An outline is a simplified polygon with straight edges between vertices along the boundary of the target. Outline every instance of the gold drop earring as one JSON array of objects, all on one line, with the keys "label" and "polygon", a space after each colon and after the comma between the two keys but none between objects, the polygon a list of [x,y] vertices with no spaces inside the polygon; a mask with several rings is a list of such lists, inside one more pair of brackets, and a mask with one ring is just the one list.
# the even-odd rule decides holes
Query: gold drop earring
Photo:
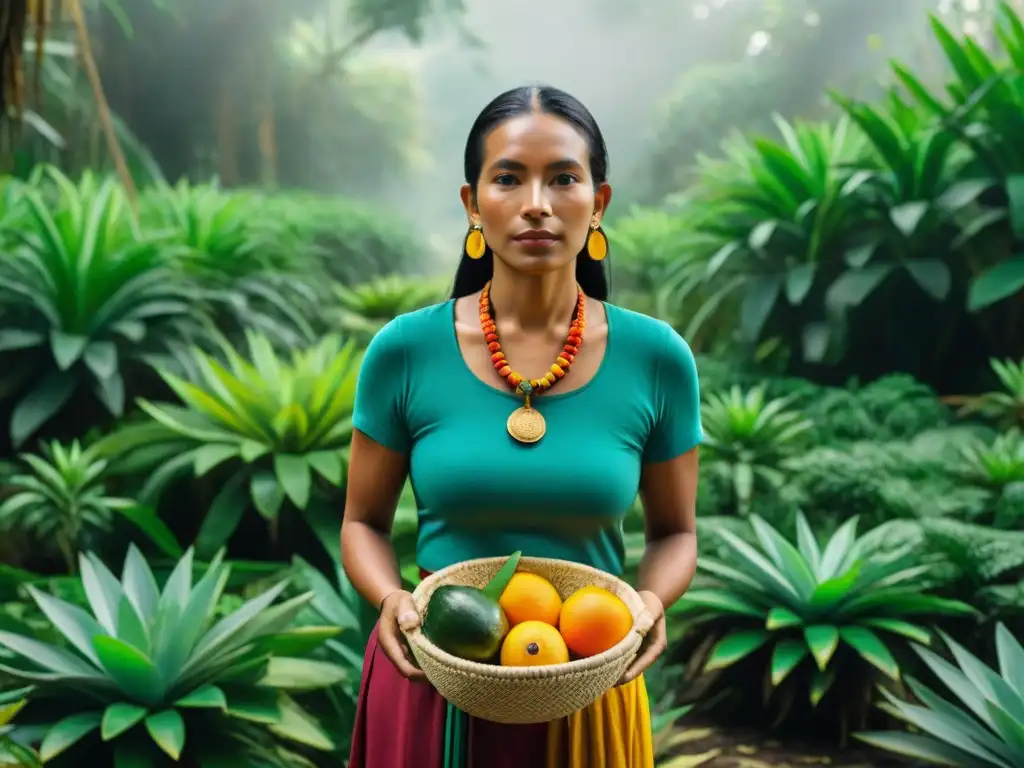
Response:
[{"label": "gold drop earring", "polygon": [[597,224],[593,224],[586,245],[588,255],[592,260],[599,261],[603,260],[607,256],[608,250],[608,243],[606,237]]},{"label": "gold drop earring", "polygon": [[464,245],[465,251],[468,257],[475,260],[482,258],[486,249],[486,242],[481,228],[479,224],[473,224],[466,236]]}]

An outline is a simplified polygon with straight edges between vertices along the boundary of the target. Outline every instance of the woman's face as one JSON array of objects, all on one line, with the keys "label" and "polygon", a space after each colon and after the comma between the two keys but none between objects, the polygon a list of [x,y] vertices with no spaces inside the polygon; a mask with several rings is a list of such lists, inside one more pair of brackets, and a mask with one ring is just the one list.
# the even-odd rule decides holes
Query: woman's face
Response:
[{"label": "woman's face", "polygon": [[558,270],[573,262],[584,246],[592,225],[598,224],[611,196],[610,186],[604,182],[596,191],[589,169],[590,158],[586,140],[573,125],[555,115],[533,113],[512,118],[493,129],[486,139],[483,164],[475,201],[468,184],[462,188],[462,198],[471,221],[481,225],[486,240],[497,258],[513,269],[530,275]]}]

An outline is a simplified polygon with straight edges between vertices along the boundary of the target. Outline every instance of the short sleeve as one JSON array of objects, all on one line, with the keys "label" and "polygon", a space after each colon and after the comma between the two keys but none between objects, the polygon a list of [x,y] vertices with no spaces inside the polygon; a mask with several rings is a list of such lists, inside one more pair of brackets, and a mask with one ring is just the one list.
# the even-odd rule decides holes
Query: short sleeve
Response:
[{"label": "short sleeve", "polygon": [[703,439],[699,382],[695,359],[687,342],[670,326],[664,325],[663,343],[657,353],[653,394],[654,421],[644,452],[644,462],[651,463],[666,461],[677,457],[696,447]]},{"label": "short sleeve", "polygon": [[406,393],[408,386],[407,350],[399,317],[389,322],[373,337],[364,354],[358,376],[352,421],[353,427],[383,446],[395,451],[405,453],[409,451],[411,442],[406,413]]}]

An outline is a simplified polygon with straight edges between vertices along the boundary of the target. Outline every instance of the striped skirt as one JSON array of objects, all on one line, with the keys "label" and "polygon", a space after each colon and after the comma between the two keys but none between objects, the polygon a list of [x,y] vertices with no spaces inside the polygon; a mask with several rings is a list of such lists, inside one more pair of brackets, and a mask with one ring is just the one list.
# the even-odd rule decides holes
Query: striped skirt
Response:
[{"label": "striped skirt", "polygon": [[[591,706],[564,719],[552,723],[532,725],[507,725],[469,718],[464,740],[465,756],[461,762],[468,768],[653,768],[654,762],[649,704],[643,677],[611,690]],[[349,768],[446,768],[446,742],[450,741],[448,705],[429,683],[412,683],[400,675],[378,645],[376,626],[366,648]]]}]

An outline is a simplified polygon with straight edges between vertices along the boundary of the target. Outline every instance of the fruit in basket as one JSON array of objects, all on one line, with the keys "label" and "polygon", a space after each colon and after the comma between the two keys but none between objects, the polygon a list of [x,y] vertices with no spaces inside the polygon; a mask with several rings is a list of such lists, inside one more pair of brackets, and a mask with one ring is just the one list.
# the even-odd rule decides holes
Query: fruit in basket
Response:
[{"label": "fruit in basket", "polygon": [[517,572],[512,577],[500,597],[499,602],[512,628],[526,621],[540,621],[551,626],[557,626],[562,606],[562,600],[557,590],[548,580],[537,574],[526,572]]},{"label": "fruit in basket", "polygon": [[564,601],[559,619],[559,630],[570,651],[581,657],[593,656],[610,649],[626,637],[633,627],[633,617],[626,603],[611,591],[597,586],[586,586],[576,591]]},{"label": "fruit in basket", "polygon": [[434,645],[451,654],[467,660],[485,662],[492,660],[502,647],[502,643],[509,629],[508,622],[500,605],[483,591],[474,587],[448,584],[437,587],[430,597],[421,631]]},{"label": "fruit in basket", "polygon": [[539,620],[527,620],[517,625],[510,630],[501,646],[501,665],[514,667],[547,665],[565,663],[570,660],[569,651],[564,640],[558,630],[550,624]]}]

